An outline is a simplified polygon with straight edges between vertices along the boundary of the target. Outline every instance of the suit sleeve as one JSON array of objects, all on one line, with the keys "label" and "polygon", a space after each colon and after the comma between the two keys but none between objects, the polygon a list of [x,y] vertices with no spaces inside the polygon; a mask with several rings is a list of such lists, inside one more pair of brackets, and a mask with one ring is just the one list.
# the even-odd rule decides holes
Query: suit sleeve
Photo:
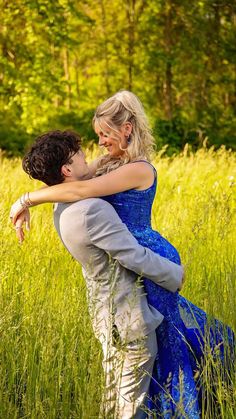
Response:
[{"label": "suit sleeve", "polygon": [[149,249],[139,245],[136,239],[134,238],[111,205],[105,201],[98,199],[89,208],[86,215],[86,223],[89,236],[92,243],[99,248],[110,254],[112,258],[117,260],[122,266],[140,275],[148,278],[157,284],[170,291],[175,292],[180,288],[182,283],[183,269],[182,267],[160,256]]}]

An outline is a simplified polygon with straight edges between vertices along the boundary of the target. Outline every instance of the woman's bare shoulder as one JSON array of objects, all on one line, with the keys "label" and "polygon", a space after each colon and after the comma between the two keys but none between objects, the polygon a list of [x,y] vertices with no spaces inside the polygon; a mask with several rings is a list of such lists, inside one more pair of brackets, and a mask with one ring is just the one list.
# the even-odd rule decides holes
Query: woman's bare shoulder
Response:
[{"label": "woman's bare shoulder", "polygon": [[141,175],[145,175],[148,177],[153,176],[153,174],[156,170],[152,164],[148,161],[144,160],[135,160],[130,162],[126,165],[129,171],[134,173],[138,173]]},{"label": "woman's bare shoulder", "polygon": [[150,187],[153,183],[154,179],[156,175],[155,169],[148,161],[144,161],[138,160],[140,161],[133,161],[123,165],[113,171],[117,172],[117,176],[122,175],[130,178],[131,181],[131,179],[135,179],[137,184],[136,189],[140,189],[142,190]]}]

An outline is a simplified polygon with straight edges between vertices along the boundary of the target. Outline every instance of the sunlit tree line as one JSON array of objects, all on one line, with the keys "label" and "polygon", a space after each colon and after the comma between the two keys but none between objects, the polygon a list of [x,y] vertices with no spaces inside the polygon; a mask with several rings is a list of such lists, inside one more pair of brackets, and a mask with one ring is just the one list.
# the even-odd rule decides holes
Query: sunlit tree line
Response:
[{"label": "sunlit tree line", "polygon": [[120,89],[129,89],[136,93],[143,102],[151,122],[158,147],[168,143],[170,151],[180,149],[187,141],[197,148],[207,137],[209,144],[225,144],[233,148],[236,141],[236,0],[204,0],[200,1],[178,0],[29,0],[0,0],[1,8],[0,36],[1,42],[0,73],[1,104],[0,119],[0,147],[13,153],[22,152],[33,136],[47,129],[72,127],[77,130],[87,140],[92,140],[94,136],[91,126],[91,120],[94,109],[104,99]]}]

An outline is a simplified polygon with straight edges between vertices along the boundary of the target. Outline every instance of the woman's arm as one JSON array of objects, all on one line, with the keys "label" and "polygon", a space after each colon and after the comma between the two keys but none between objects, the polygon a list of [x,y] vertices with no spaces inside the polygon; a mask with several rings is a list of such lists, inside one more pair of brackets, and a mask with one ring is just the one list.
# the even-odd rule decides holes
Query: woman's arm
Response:
[{"label": "woman's arm", "polygon": [[75,202],[75,201],[87,198],[105,196],[131,189],[145,189],[150,186],[153,181],[154,175],[152,167],[144,162],[135,162],[137,163],[127,164],[106,174],[89,180],[66,182],[43,189],[31,192],[30,193],[30,199],[33,205],[49,202]]},{"label": "woman's arm", "polygon": [[[153,182],[154,174],[152,167],[148,164],[144,162],[137,162],[125,165],[120,167],[109,173],[93,179],[81,181],[65,181],[64,183],[30,192],[30,206],[36,205],[49,202],[74,202],[82,199],[109,195],[131,189],[138,189],[140,190],[148,188]],[[27,205],[22,206],[22,201],[18,200],[12,206],[10,215],[14,222],[16,221],[17,217]]]}]

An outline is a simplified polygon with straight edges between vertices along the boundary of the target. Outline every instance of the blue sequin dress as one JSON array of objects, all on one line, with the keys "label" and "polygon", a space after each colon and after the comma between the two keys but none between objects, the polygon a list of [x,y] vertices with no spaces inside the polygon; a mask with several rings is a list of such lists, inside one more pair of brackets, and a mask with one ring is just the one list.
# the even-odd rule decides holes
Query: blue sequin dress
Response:
[{"label": "blue sequin dress", "polygon": [[[165,419],[176,418],[182,418],[197,419],[201,417],[201,393],[200,371],[203,360],[206,344],[206,331],[208,327],[208,344],[214,353],[215,348],[220,348],[220,356],[224,365],[226,363],[225,346],[224,342],[227,338],[232,356],[234,352],[234,336],[232,330],[215,319],[209,328],[209,322],[206,313],[177,293],[172,293],[157,285],[150,280],[144,278],[144,284],[148,302],[164,315],[164,320],[157,330],[158,352],[154,367],[147,404],[147,418],[160,417]],[[151,213],[153,201],[155,196],[157,180],[155,170],[155,180],[152,186],[145,190],[130,190],[104,197],[115,209],[122,220],[139,243],[175,263],[180,264],[180,258],[178,252],[170,243],[151,227]]]}]

